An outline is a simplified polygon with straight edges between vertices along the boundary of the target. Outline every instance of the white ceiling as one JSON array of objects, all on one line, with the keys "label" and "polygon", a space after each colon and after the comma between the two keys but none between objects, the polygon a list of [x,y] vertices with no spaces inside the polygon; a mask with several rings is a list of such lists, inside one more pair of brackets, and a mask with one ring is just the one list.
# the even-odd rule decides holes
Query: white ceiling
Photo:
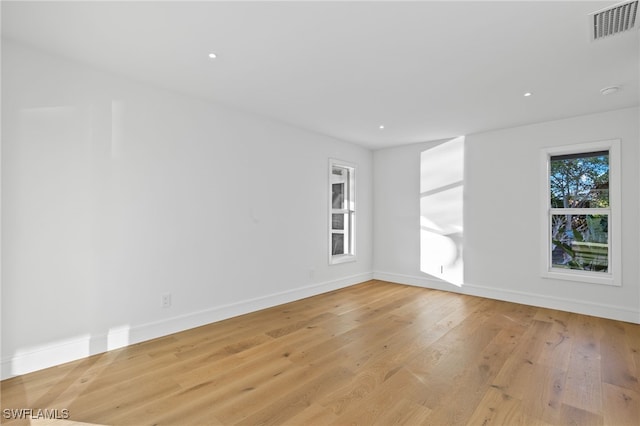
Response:
[{"label": "white ceiling", "polygon": [[[615,3],[610,1],[523,2],[149,2],[2,2],[2,36],[119,74],[198,97],[209,99],[375,149],[639,105],[639,34],[638,30],[595,42],[590,41],[587,14]],[[600,88],[618,84],[623,90],[613,95],[601,96]],[[208,59],[209,52],[216,52],[218,59]]]}]

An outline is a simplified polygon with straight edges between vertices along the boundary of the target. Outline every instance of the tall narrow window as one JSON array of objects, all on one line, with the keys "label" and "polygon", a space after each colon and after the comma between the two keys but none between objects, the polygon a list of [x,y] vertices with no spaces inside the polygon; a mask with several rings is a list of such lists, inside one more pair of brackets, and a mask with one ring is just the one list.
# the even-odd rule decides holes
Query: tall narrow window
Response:
[{"label": "tall narrow window", "polygon": [[330,207],[329,218],[329,259],[332,264],[355,260],[355,166],[350,164],[331,159],[329,173],[329,192],[330,196],[329,203]]},{"label": "tall narrow window", "polygon": [[545,233],[547,237],[545,252],[545,275],[556,278],[604,284],[619,284],[619,272],[620,222],[618,213],[620,198],[618,147],[620,141],[608,141],[546,150],[545,155],[546,176],[545,181]]},{"label": "tall narrow window", "polygon": [[464,199],[464,165],[465,137],[462,136],[431,147],[421,153],[420,164],[420,270],[424,273],[457,286],[462,286],[464,281],[463,241],[464,235],[463,211]]}]

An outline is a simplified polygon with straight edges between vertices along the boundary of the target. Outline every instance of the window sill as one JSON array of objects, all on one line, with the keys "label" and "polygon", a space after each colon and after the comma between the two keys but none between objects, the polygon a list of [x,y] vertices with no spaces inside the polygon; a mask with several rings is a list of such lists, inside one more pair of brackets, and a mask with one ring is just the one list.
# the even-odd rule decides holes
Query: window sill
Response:
[{"label": "window sill", "polygon": [[355,262],[357,259],[355,255],[334,255],[336,256],[331,256],[329,261],[330,265],[337,264],[352,262]]},{"label": "window sill", "polygon": [[616,279],[610,274],[596,274],[588,272],[574,271],[564,271],[553,269],[555,270],[545,271],[541,274],[543,278],[570,281],[574,281],[584,283],[604,285],[615,286],[621,286],[620,281]]}]

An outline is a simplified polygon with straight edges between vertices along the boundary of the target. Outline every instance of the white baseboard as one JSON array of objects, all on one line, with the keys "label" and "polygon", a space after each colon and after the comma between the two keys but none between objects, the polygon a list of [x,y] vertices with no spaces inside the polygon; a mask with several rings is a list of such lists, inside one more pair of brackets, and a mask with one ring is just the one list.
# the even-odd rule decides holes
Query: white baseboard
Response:
[{"label": "white baseboard", "polygon": [[640,312],[627,308],[604,304],[561,298],[550,296],[470,284],[466,284],[460,287],[440,280],[408,275],[375,271],[373,275],[375,279],[409,285],[447,291],[528,305],[571,312],[605,318],[640,324]]},{"label": "white baseboard", "polygon": [[178,316],[159,321],[128,327],[116,327],[106,332],[98,334],[87,334],[29,348],[17,352],[0,363],[0,380],[58,365],[129,345],[145,341],[263,309],[324,293],[373,279],[373,273],[363,273],[268,295]]}]

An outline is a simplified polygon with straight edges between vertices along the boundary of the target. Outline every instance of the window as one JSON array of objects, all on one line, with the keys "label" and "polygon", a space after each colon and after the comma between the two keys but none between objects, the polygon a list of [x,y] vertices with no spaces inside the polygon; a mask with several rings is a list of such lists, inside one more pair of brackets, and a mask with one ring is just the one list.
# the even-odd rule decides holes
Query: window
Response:
[{"label": "window", "polygon": [[464,232],[464,169],[465,137],[461,136],[428,148],[420,153],[420,271],[433,277],[460,287],[464,284],[464,252],[463,248]]},{"label": "window", "polygon": [[619,141],[615,140],[548,149],[544,150],[544,226],[543,275],[547,277],[601,284],[620,285],[620,223],[619,208],[620,198]]},{"label": "window", "polygon": [[329,258],[331,264],[346,262],[355,260],[355,166],[347,163],[331,160],[329,174],[329,192],[330,196],[329,203]]}]

